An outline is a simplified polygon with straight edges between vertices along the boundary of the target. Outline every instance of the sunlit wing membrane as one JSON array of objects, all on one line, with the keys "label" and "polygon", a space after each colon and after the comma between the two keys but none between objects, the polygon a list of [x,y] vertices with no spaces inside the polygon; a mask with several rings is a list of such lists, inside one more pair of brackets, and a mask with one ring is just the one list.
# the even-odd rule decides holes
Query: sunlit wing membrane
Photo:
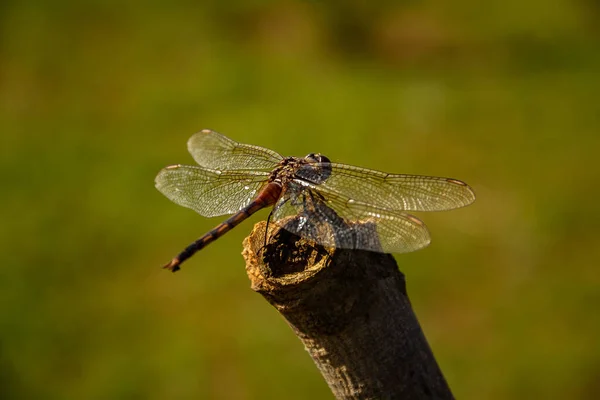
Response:
[{"label": "sunlit wing membrane", "polygon": [[[405,253],[417,250],[430,244],[430,235],[424,223],[417,218],[406,213],[370,207],[362,203],[348,202],[346,198],[340,197],[333,193],[326,193],[320,190],[320,185],[300,185],[296,183],[291,185],[288,191],[274,208],[273,219],[277,224],[294,233],[325,246],[383,252]],[[317,192],[327,196],[325,201],[321,200]]]},{"label": "sunlit wing membrane", "polygon": [[250,203],[258,191],[267,179],[268,172],[242,170],[222,171],[209,169],[195,166],[175,165],[164,168],[160,171],[155,180],[155,187],[168,198],[177,204],[194,210],[203,216],[210,217],[235,213]]},{"label": "sunlit wing membrane", "polygon": [[[435,211],[448,210],[467,206],[475,200],[475,195],[472,189],[464,182],[449,178],[412,175],[396,175],[348,165],[331,163],[331,175],[323,182],[318,185],[319,190],[359,203],[376,205],[380,209],[403,211]],[[298,170],[295,175],[310,182],[315,182],[315,175],[318,168],[309,165]]]},{"label": "sunlit wing membrane", "polygon": [[216,132],[209,130],[203,130],[193,135],[188,141],[188,150],[196,162],[201,166],[212,169],[223,170],[271,170],[281,161],[283,157],[277,153],[271,150],[257,146],[238,143]]}]

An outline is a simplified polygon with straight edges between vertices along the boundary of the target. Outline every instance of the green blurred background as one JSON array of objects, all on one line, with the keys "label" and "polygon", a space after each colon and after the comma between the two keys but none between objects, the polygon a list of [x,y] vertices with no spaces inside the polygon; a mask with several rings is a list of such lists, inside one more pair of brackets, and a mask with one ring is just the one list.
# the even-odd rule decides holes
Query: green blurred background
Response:
[{"label": "green blurred background", "polygon": [[266,146],[288,156],[320,151],[337,161],[393,172],[449,176],[465,180],[477,190],[476,204],[454,212],[421,214],[433,234],[432,246],[422,251],[395,257],[407,278],[412,303],[455,396],[465,399],[588,399],[600,397],[600,255],[598,199],[600,192],[600,6],[594,1],[427,1],[382,2],[268,1],[193,2],[41,1],[3,1],[0,6],[1,252],[0,289],[0,397],[9,399],[327,399],[332,396],[303,347],[277,312],[248,287],[240,243],[264,211],[191,259],[182,271],[173,275],[158,268],[221,219],[207,219],[170,202],[154,189],[154,175],[169,163],[194,163],[185,148],[189,135],[207,127],[242,142]]}]

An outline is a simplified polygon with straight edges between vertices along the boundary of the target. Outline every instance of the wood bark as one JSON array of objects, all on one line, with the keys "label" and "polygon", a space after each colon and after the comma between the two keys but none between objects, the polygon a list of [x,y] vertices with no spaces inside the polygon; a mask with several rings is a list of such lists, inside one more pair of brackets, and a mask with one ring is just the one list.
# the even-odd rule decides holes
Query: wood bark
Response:
[{"label": "wood bark", "polygon": [[406,292],[405,278],[391,255],[364,251],[324,248],[270,224],[269,234],[265,235],[265,222],[259,222],[245,242],[243,254],[246,261],[246,269],[254,290],[258,292],[281,313],[310,354],[337,399],[453,399],[452,394],[438,366],[412,308]]}]

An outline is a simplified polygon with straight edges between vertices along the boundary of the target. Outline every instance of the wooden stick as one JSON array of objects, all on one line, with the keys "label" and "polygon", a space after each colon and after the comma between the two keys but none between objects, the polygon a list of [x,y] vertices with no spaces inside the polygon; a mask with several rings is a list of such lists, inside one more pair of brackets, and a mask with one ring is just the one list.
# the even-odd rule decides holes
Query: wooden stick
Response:
[{"label": "wooden stick", "polygon": [[254,290],[258,292],[282,314],[307,349],[337,399],[453,399],[452,394],[438,366],[410,304],[406,291],[404,275],[400,272],[392,255],[361,251],[322,248],[270,223],[268,241],[265,247],[265,222],[259,222],[245,242],[243,254],[246,261],[246,269]]}]

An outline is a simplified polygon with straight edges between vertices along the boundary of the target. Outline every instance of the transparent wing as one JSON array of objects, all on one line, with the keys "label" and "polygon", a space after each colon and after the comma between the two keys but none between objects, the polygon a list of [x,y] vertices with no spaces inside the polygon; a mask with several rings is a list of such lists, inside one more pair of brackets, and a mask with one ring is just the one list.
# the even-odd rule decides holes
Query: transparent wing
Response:
[{"label": "transparent wing", "polygon": [[223,170],[254,170],[258,169],[267,170],[271,170],[281,161],[283,157],[277,153],[271,150],[257,146],[238,143],[216,132],[209,130],[203,130],[191,136],[188,142],[188,150],[196,162],[201,166],[212,169]]},{"label": "transparent wing", "polygon": [[289,187],[275,207],[273,213],[273,221],[287,230],[325,246],[381,252],[404,253],[414,251],[427,246],[430,242],[429,232],[423,222],[411,215],[403,212],[381,209],[359,202],[349,202],[347,198],[341,197],[334,193],[321,190],[320,185],[292,182]]},{"label": "transparent wing", "polygon": [[222,171],[194,166],[178,165],[172,165],[161,170],[155,179],[155,187],[168,198],[177,204],[194,210],[203,216],[210,217],[227,214],[232,214],[240,210],[251,202],[268,177],[268,172],[240,170]]},{"label": "transparent wing", "polygon": [[438,211],[459,208],[471,204],[475,199],[475,195],[472,189],[464,182],[449,178],[412,175],[396,175],[348,165],[331,163],[331,174],[324,182],[320,183],[319,175],[320,171],[327,168],[327,164],[313,164],[305,165],[297,170],[296,176],[309,182],[318,183],[318,189],[361,204],[372,205],[385,210],[422,211]]}]

